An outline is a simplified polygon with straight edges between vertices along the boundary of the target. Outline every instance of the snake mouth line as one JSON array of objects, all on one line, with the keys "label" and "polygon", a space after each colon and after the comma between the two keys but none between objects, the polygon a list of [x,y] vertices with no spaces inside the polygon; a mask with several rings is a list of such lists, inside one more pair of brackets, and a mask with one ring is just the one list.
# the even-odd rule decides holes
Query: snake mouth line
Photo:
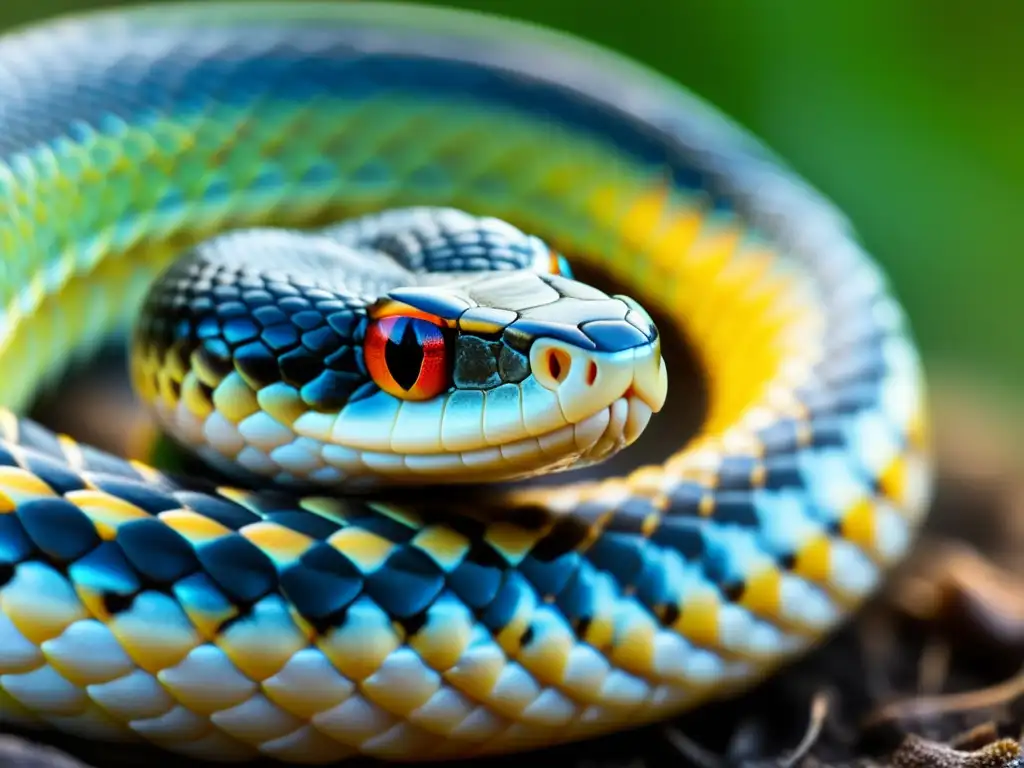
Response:
[{"label": "snake mouth line", "polygon": [[631,389],[606,409],[593,417],[598,422],[607,415],[607,422],[603,431],[591,447],[582,454],[577,464],[581,466],[598,461],[630,445],[637,440],[646,428],[654,412],[651,406]]},{"label": "snake mouth line", "polygon": [[632,444],[644,431],[656,409],[631,389],[607,405],[573,424],[567,424],[539,435],[524,437],[501,444],[459,451],[413,452],[402,453],[361,449],[327,443],[304,436],[297,436],[288,444],[266,452],[247,447],[233,457],[228,457],[214,446],[206,445],[197,448],[200,457],[230,474],[237,473],[239,466],[284,483],[335,483],[343,480],[354,488],[372,488],[382,483],[421,483],[434,478],[450,483],[474,483],[484,475],[493,480],[508,480],[589,466]]},{"label": "snake mouth line", "polygon": [[[659,363],[655,387],[643,375],[619,389],[589,413],[576,414],[571,422],[556,395],[528,381],[527,389],[544,397],[538,400],[523,394],[522,403],[531,402],[535,409],[533,434],[528,433],[521,418],[488,435],[482,410],[475,418],[467,410],[459,447],[436,438],[418,441],[417,419],[407,419],[405,426],[393,425],[390,438],[368,429],[345,430],[345,436],[363,438],[354,444],[335,440],[335,417],[310,413],[292,423],[278,422],[262,411],[236,425],[217,410],[205,418],[191,411],[184,401],[157,404],[163,422],[205,461],[230,476],[247,481],[253,474],[285,484],[343,485],[353,489],[375,489],[382,484],[439,482],[462,484],[489,480],[508,481],[595,464],[631,445],[644,431],[664,401],[664,365]],[[447,412],[443,404],[398,404],[383,398],[366,415],[367,426],[380,419],[378,407],[409,408],[434,419]],[[477,429],[466,429],[472,421],[477,421]]]},{"label": "snake mouth line", "polygon": [[536,474],[586,466],[597,462],[634,442],[645,429],[654,411],[644,399],[628,392],[600,410],[574,424],[569,424],[540,435],[521,438],[504,444],[462,451],[398,454],[324,446],[322,452],[326,461],[337,470],[357,476],[368,472],[372,475],[387,475],[391,482],[411,481],[422,482],[425,476],[443,477],[447,480],[458,480],[459,473],[465,473],[466,482],[476,482],[485,470],[490,478],[501,480],[524,476],[524,467],[534,467],[527,474]]}]

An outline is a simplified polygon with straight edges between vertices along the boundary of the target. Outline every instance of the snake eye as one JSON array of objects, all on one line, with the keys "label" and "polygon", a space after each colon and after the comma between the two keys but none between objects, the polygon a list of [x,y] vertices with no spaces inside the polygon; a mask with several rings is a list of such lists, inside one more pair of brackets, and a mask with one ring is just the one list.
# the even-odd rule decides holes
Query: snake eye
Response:
[{"label": "snake eye", "polygon": [[448,345],[443,329],[437,323],[419,317],[391,315],[373,321],[368,325],[364,347],[364,357],[369,374],[377,385],[384,391],[403,400],[427,400],[444,392],[450,385]]}]

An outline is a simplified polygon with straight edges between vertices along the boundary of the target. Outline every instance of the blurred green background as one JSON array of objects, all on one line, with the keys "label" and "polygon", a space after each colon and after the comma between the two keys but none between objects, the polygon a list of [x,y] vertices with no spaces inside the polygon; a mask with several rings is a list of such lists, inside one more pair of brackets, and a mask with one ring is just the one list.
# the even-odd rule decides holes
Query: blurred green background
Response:
[{"label": "blurred green background", "polygon": [[[1012,0],[938,5],[926,0],[837,0],[828,4],[806,0],[630,0],[451,0],[445,4],[494,12],[567,30],[620,50],[679,80],[755,132],[849,214],[869,249],[883,262],[907,308],[928,361],[976,374],[1012,391],[1024,392],[1024,312],[1019,303],[1024,287],[1024,257],[1020,243],[1024,209],[1024,4]],[[9,1],[0,5],[0,28],[68,11],[123,3],[82,0]]]}]

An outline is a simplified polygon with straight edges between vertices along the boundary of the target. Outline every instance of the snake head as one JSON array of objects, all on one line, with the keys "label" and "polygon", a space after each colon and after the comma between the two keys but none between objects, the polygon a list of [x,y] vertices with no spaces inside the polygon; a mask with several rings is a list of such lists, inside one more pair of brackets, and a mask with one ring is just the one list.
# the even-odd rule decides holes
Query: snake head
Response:
[{"label": "snake head", "polygon": [[665,401],[667,384],[658,331],[649,315],[632,299],[603,292],[566,276],[563,259],[531,241],[523,268],[488,271],[414,274],[377,252],[372,262],[339,242],[304,233],[258,230],[216,237],[174,264],[152,287],[135,334],[132,367],[136,389],[171,436],[223,471],[268,477],[275,481],[356,489],[403,483],[430,484],[508,480],[593,464],[633,443]]},{"label": "snake head", "polygon": [[392,290],[371,308],[364,350],[367,370],[381,389],[364,402],[351,404],[352,433],[359,431],[358,418],[368,432],[381,413],[394,413],[388,448],[406,456],[406,464],[470,479],[515,477],[596,463],[634,442],[664,403],[668,386],[658,331],[650,317],[632,298],[610,295],[561,275],[514,272],[487,273],[452,284]]}]

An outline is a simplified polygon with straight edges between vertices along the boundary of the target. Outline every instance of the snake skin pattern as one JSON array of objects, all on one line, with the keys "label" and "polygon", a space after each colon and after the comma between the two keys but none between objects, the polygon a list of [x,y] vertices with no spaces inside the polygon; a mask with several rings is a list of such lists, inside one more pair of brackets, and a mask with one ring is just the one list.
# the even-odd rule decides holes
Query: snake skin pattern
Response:
[{"label": "snake skin pattern", "polygon": [[[527,749],[652,721],[747,687],[813,644],[863,600],[908,549],[930,498],[931,472],[921,368],[900,308],[842,216],[745,134],[675,85],[597,48],[521,25],[469,15],[378,4],[224,6],[206,3],[98,13],[14,32],[0,39],[0,358],[0,414],[0,716],[3,722],[56,728],[96,739],[145,741],[196,757],[324,762],[361,754],[387,759],[433,760]],[[131,322],[153,277],[184,249],[225,229],[252,225],[311,226],[381,209],[417,205],[448,206],[512,222],[586,265],[602,268],[627,292],[683,328],[700,357],[710,389],[710,409],[697,437],[673,446],[663,463],[594,481],[515,486],[475,508],[435,508],[177,482],[133,459],[109,456],[17,417],[53,369]]]}]

